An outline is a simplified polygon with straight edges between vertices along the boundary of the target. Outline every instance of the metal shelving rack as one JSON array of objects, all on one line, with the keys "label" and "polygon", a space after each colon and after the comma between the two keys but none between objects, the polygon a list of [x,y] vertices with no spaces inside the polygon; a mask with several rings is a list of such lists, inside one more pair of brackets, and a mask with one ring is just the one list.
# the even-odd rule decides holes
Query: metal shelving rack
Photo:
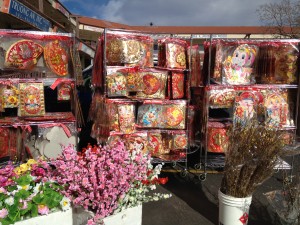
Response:
[{"label": "metal shelving rack", "polygon": [[[203,181],[205,180],[208,173],[215,173],[219,169],[223,169],[225,165],[225,157],[224,153],[215,154],[215,155],[208,154],[208,122],[210,118],[209,115],[209,98],[208,89],[212,87],[211,81],[212,53],[212,46],[213,40],[219,39],[232,41],[237,40],[245,40],[245,39],[237,39],[215,38],[211,33],[209,40],[209,54],[207,66],[207,72],[206,76],[207,81],[203,88],[205,89],[204,93],[203,106],[202,137],[200,153],[200,160],[199,164],[196,164],[195,167],[200,172],[199,179]],[[300,146],[296,136],[299,136],[299,130],[297,130],[298,124],[298,117],[300,94],[300,87],[299,70],[298,68],[296,74],[297,80],[297,84],[280,84],[276,85],[268,84],[237,85],[237,86],[233,85],[213,84],[223,88],[230,87],[234,88],[238,86],[247,87],[254,87],[259,89],[268,88],[268,86],[273,86],[272,89],[282,89],[293,90],[295,99],[293,99],[294,105],[293,113],[294,127],[286,128],[281,129],[286,130],[290,129],[294,130],[294,135],[295,139],[291,146],[287,146],[287,150],[289,148],[293,149],[295,145],[296,146]],[[291,40],[278,39],[247,39],[246,40],[261,41],[289,41]],[[292,155],[291,174],[292,174],[295,155]],[[299,63],[299,47],[300,39],[298,45],[298,55],[297,66]],[[278,168],[280,169],[280,165]]]},{"label": "metal shelving rack", "polygon": [[[154,41],[154,44],[157,44],[157,40],[163,38],[176,38],[184,40],[189,41],[191,46],[192,40],[192,35],[176,35],[164,33],[156,34],[158,33],[144,32],[129,30],[109,29],[105,29],[103,35],[103,75],[102,82],[104,83],[103,92],[104,96],[108,99],[110,99],[107,94],[108,93],[108,89],[106,81],[106,72],[109,66],[106,63],[106,52],[107,34],[115,33],[119,34],[132,35],[132,36],[137,35],[143,35],[151,37]],[[177,171],[177,167],[181,171],[180,173],[183,177],[187,175],[188,171],[188,164],[187,155],[192,153],[196,150],[192,150],[190,145],[188,142],[185,152],[185,156],[177,159],[162,159],[158,157],[152,157],[152,164],[158,163],[171,164],[172,168]],[[179,71],[184,73],[188,81],[187,80],[185,88],[186,90],[186,95],[184,99],[177,99],[182,100],[186,102],[186,117],[185,115],[186,125],[184,131],[188,135],[190,127],[188,120],[188,116],[189,112],[188,110],[190,105],[190,99],[191,93],[189,85],[190,73],[190,64],[187,69],[174,69],[158,67],[154,65],[153,69],[159,69],[168,71],[169,73],[173,71],[174,72]],[[141,104],[145,101],[142,99],[133,99],[137,104]],[[175,130],[161,129],[157,129],[164,132],[171,133]],[[173,102],[178,100],[168,100],[160,99],[162,102],[166,101]],[[150,131],[152,130],[145,128],[143,130]],[[126,98],[122,98],[119,100],[126,100]],[[189,65],[191,62],[190,57],[189,59]],[[154,63],[157,60],[154,58]],[[120,99],[118,98],[110,98],[113,99]],[[154,52],[154,56],[157,54]]]}]

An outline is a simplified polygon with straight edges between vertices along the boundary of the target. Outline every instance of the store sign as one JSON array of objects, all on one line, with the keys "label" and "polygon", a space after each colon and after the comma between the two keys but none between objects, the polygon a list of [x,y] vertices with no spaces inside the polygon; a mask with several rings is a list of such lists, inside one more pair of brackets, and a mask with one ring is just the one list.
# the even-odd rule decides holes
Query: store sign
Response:
[{"label": "store sign", "polygon": [[51,25],[50,21],[49,21],[38,14],[26,6],[19,2],[15,0],[11,0],[10,2],[9,11],[8,13],[32,25],[44,31],[49,31]]}]

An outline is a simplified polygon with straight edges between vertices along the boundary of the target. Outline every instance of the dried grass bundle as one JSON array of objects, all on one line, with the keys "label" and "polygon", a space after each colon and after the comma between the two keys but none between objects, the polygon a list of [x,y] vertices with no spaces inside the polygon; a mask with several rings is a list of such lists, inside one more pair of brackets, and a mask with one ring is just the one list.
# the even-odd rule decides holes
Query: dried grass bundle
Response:
[{"label": "dried grass bundle", "polygon": [[272,175],[274,167],[284,148],[284,144],[280,133],[275,129],[261,125],[254,121],[249,121],[246,125],[238,124],[233,127],[232,128],[229,135],[229,143],[227,151],[225,154],[225,168],[224,175],[221,186],[221,191],[225,194],[241,198],[252,195],[255,188]]}]

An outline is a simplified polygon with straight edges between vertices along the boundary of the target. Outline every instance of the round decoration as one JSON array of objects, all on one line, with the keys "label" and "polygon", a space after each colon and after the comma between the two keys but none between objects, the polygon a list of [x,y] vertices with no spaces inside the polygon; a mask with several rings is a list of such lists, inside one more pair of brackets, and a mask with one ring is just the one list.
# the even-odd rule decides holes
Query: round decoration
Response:
[{"label": "round decoration", "polygon": [[208,152],[211,152],[222,153],[226,150],[228,142],[228,137],[226,128],[211,128],[211,130],[209,136],[209,145]]},{"label": "round decoration", "polygon": [[174,137],[174,147],[177,149],[183,149],[187,147],[187,137],[184,135],[178,135]]},{"label": "round decoration", "polygon": [[167,121],[167,125],[173,127],[177,126],[182,122],[184,118],[184,114],[182,110],[178,107],[174,106],[172,106],[168,108],[166,112]]},{"label": "round decoration", "polygon": [[24,109],[28,114],[35,115],[39,113],[41,111],[42,107],[40,95],[40,89],[32,85],[26,87],[23,92],[24,92],[24,100],[25,104],[24,105]]},{"label": "round decoration", "polygon": [[5,66],[20,69],[31,69],[36,65],[37,61],[37,60],[41,55],[43,52],[43,47],[40,45],[30,40],[22,40],[18,41],[12,45],[10,47],[7,51],[5,58]]},{"label": "round decoration", "polygon": [[56,41],[49,42],[49,43],[45,45],[44,50],[44,57],[47,65],[53,72],[59,76],[64,76],[68,74],[68,56],[66,51],[61,45],[58,40],[54,40]]},{"label": "round decoration", "polygon": [[186,65],[186,58],[185,53],[183,48],[181,52],[179,52],[176,56],[176,61],[180,66],[180,68],[184,68]]},{"label": "round decoration", "polygon": [[112,39],[108,41],[106,50],[106,54],[108,62],[113,63],[120,63],[121,61],[123,50],[122,44],[122,40],[116,38],[112,38]]},{"label": "round decoration", "polygon": [[140,61],[143,55],[143,50],[141,45],[139,41],[135,40],[130,40],[126,41],[125,58],[125,62],[128,63],[136,63]]},{"label": "round decoration", "polygon": [[147,74],[143,76],[143,80],[144,88],[143,93],[147,95],[152,95],[159,91],[160,87],[161,87],[159,78],[151,74]]}]

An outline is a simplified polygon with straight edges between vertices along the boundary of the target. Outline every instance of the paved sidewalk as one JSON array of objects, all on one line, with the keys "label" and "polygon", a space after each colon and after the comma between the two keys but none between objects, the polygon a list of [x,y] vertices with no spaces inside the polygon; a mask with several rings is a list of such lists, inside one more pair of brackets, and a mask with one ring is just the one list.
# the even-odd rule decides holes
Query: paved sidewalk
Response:
[{"label": "paved sidewalk", "polygon": [[[223,176],[221,173],[213,174],[208,174],[206,181],[200,181],[197,176],[189,174],[186,177],[182,178],[179,173],[166,173],[162,176],[169,176],[169,182],[162,187],[158,187],[157,191],[164,193],[171,193],[174,195],[170,199],[147,203],[143,205],[143,221],[142,225],[218,225],[218,190]],[[269,179],[255,191],[250,208],[249,219],[248,225],[278,225],[278,220],[276,214],[268,203],[264,193],[282,188],[281,171]]]}]

